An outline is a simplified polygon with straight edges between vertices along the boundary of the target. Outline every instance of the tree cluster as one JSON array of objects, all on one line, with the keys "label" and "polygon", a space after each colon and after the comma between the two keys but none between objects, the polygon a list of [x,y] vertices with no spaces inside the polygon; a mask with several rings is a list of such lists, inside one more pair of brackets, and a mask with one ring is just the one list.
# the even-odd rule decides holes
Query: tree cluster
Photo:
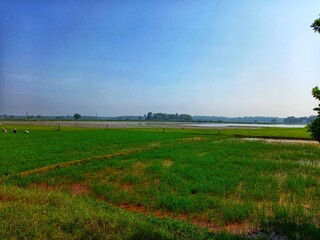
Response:
[{"label": "tree cluster", "polygon": [[[313,109],[313,110],[317,111],[318,114],[315,120],[309,124],[308,125],[308,131],[311,132],[311,137],[316,140],[320,142],[320,104],[317,105],[319,106]],[[312,93],[313,97],[320,101],[320,90],[318,87],[314,87],[312,90]]]},{"label": "tree cluster", "polygon": [[[311,132],[311,137],[319,142],[320,142],[320,104],[315,108],[313,110],[317,111],[318,114],[316,119],[308,125],[308,131]],[[316,32],[320,33],[320,18],[317,18],[311,26],[315,32]],[[312,93],[313,97],[320,101],[320,90],[317,86],[312,89]]]},{"label": "tree cluster", "polygon": [[182,122],[188,121],[192,121],[192,116],[187,114],[180,114],[180,115],[176,113],[176,114],[157,113],[155,113],[149,112],[146,116],[145,120],[163,121],[184,121]]},{"label": "tree cluster", "polygon": [[289,124],[295,124],[304,123],[308,123],[312,122],[316,118],[315,116],[305,117],[297,117],[299,118],[292,116],[288,117],[283,120],[284,123]]}]

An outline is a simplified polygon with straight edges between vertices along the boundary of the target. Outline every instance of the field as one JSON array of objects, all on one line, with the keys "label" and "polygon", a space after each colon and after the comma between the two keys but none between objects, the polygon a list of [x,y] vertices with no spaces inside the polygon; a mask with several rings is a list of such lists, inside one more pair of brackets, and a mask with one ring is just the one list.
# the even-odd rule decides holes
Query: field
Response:
[{"label": "field", "polygon": [[[294,139],[311,140],[305,129],[264,128],[258,129],[224,129],[220,131],[213,129],[92,129],[65,127],[58,131],[56,127],[8,125],[8,133],[0,135],[1,150],[0,161],[0,239],[40,238],[57,239],[240,239],[257,236],[267,237],[272,234],[291,239],[320,239],[320,145],[313,142],[297,142],[265,141],[265,138]],[[19,129],[17,134],[11,133],[13,128]],[[23,132],[27,127],[29,134]]]}]

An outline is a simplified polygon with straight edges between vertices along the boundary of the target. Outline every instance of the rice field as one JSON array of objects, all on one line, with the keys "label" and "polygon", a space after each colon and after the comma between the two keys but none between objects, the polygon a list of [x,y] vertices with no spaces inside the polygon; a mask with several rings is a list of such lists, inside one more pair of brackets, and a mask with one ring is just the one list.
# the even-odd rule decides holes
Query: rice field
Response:
[{"label": "rice field", "polygon": [[[17,238],[47,238],[68,239],[241,239],[261,236],[266,239],[271,233],[286,239],[320,239],[320,144],[312,143],[305,129],[262,128],[258,129],[224,129],[220,131],[213,129],[90,129],[66,127],[57,132],[57,127],[39,126],[8,126],[8,133],[0,135],[1,150],[0,159],[0,230],[0,238],[8,239]],[[307,142],[265,141],[264,138],[293,139],[308,140]],[[11,128],[17,128],[18,134],[11,133]],[[31,131],[28,135],[23,132],[26,127]],[[51,235],[45,235],[48,229]],[[32,219],[30,224],[26,219]]]}]

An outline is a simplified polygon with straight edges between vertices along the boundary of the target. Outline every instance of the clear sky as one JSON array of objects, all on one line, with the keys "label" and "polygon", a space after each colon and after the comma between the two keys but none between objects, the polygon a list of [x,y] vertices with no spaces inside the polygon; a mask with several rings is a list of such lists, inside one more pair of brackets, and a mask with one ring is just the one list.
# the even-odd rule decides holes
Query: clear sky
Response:
[{"label": "clear sky", "polygon": [[76,112],[86,115],[110,116],[127,115],[142,115],[148,112],[183,113],[194,115],[239,116],[307,116],[316,114],[312,109],[317,106],[317,101],[311,97],[311,88],[320,84],[320,34],[314,33],[310,26],[320,13],[320,0],[255,0],[199,0],[123,1],[99,0],[95,1],[45,0],[0,0],[0,114],[59,115],[72,115]]}]

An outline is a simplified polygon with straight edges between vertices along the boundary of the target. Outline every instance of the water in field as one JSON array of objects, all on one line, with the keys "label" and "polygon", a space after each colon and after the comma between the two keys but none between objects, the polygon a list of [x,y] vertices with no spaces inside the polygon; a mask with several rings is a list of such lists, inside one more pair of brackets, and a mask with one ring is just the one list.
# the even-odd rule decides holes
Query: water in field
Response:
[{"label": "water in field", "polygon": [[247,123],[193,123],[171,122],[151,122],[139,121],[141,122],[135,121],[61,121],[45,122],[47,121],[39,122],[26,122],[20,121],[18,122],[10,122],[13,124],[30,124],[39,125],[54,126],[59,125],[63,126],[86,127],[111,128],[131,128],[156,127],[163,128],[161,127],[172,128],[232,128],[255,128],[268,127],[291,128],[303,128],[307,125],[303,124],[257,124],[251,123],[253,124]]},{"label": "water in field", "polygon": [[210,127],[214,128],[225,127],[272,127],[289,128],[303,128],[307,125],[303,124],[267,124],[241,123],[196,123],[194,124],[192,123],[188,125],[190,126],[201,127]]},{"label": "water in field", "polygon": [[85,126],[90,127],[90,126],[95,127],[111,127],[119,128],[117,127],[123,128],[156,127],[188,128],[225,128],[229,127],[236,128],[242,128],[240,127],[249,128],[271,127],[294,128],[303,128],[307,125],[303,124],[260,124],[238,123],[193,123],[171,122],[141,122],[119,121],[91,121],[93,122],[87,121],[70,122],[71,127],[73,125]]}]

